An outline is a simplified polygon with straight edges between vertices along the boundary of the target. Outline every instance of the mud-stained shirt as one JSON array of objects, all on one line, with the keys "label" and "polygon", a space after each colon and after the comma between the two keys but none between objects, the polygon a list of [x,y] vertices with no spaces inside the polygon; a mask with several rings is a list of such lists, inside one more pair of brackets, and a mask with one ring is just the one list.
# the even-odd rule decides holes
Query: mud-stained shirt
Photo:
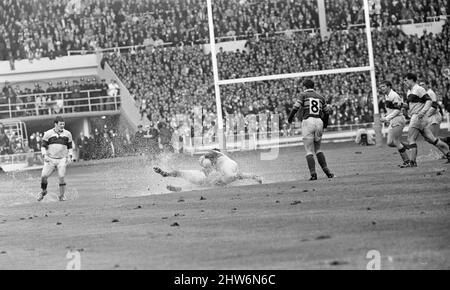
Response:
[{"label": "mud-stained shirt", "polygon": [[68,149],[72,149],[72,141],[73,143],[72,135],[69,131],[65,130],[59,133],[54,129],[52,129],[45,132],[42,141],[42,146],[47,149],[47,155],[51,158],[59,159],[67,157],[68,153]]}]

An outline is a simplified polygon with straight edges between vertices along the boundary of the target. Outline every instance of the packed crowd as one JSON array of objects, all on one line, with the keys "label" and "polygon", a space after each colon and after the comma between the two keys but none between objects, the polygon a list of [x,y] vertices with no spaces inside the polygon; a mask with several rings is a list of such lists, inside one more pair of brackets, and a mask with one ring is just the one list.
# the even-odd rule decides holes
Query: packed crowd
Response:
[{"label": "packed crowd", "polygon": [[34,88],[22,87],[17,84],[15,86],[10,83],[6,82],[0,92],[0,119],[14,117],[18,117],[54,114],[89,111],[89,103],[92,110],[110,110],[115,109],[114,101],[114,97],[118,95],[120,91],[118,85],[114,79],[107,83],[105,79],[99,80],[94,77],[84,77],[79,79],[70,81],[66,80],[49,81],[43,85],[40,83],[35,83]]},{"label": "packed crowd", "polygon": [[328,39],[322,40],[320,34],[311,34],[306,32],[293,34],[290,38],[283,35],[275,36],[271,38],[253,39],[248,40],[246,45],[249,51],[244,50],[236,52],[226,52],[220,51],[217,55],[219,67],[219,74],[221,79],[230,79],[275,74],[281,74],[332,69],[338,68],[355,67],[364,66],[368,65],[367,44],[365,31],[361,29],[351,29],[332,33]]},{"label": "packed crowd", "polygon": [[[200,44],[209,42],[206,0],[174,0],[154,1],[132,0],[127,1],[111,0],[43,0],[39,1],[17,0],[0,1],[0,60],[32,59],[44,57],[53,58],[66,55],[69,50],[76,50],[82,53],[102,48],[169,43],[173,45],[181,44]],[[215,34],[219,39],[230,36],[264,34],[280,31],[302,29],[315,29],[319,27],[317,0],[296,1],[290,0],[266,1],[234,0],[214,0],[213,11],[215,27]],[[426,22],[433,16],[448,15],[450,8],[447,0],[396,1],[384,0],[372,0],[370,5],[374,27],[400,24],[402,19],[411,19],[415,22]],[[327,24],[331,30],[347,29],[349,25],[364,23],[362,0],[326,0]]]},{"label": "packed crowd", "polygon": [[[191,47],[154,49],[133,54],[119,55],[113,54],[108,61],[128,88],[141,108],[142,117],[149,117],[152,121],[163,120],[170,123],[171,117],[180,114],[193,115],[192,106],[203,106],[206,125],[214,119],[215,109],[212,72],[210,60],[210,55],[205,55],[200,47]],[[355,40],[364,38],[359,30],[354,30],[347,33],[336,32],[327,40],[323,41],[315,36],[295,36],[291,39],[264,39],[249,41],[248,52],[218,52],[218,60],[221,79],[225,79],[333,68],[340,68],[367,65],[367,58],[364,45]],[[427,34],[423,36],[406,36],[399,28],[387,28],[373,33],[377,80],[388,79],[392,81],[396,90],[404,94],[401,79],[406,71],[418,72],[421,78],[427,78],[436,84],[435,89],[448,111],[450,96],[450,79],[442,71],[450,64],[449,57],[450,53],[447,41],[450,35],[448,22],[440,35]],[[331,125],[344,125],[373,122],[371,85],[369,73],[352,73],[315,77],[317,89],[329,98],[329,102],[334,108],[331,120]],[[229,114],[241,114],[246,115],[265,112],[278,112],[284,125],[294,97],[299,91],[298,80],[272,81],[221,86],[224,113]]]}]

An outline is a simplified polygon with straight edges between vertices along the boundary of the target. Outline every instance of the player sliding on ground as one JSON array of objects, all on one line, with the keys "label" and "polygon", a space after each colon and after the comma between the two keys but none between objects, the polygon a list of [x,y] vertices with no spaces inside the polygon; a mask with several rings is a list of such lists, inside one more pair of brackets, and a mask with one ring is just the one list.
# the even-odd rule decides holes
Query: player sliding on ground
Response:
[{"label": "player sliding on ground", "polygon": [[324,129],[324,121],[322,120],[327,114],[329,110],[324,97],[315,92],[314,87],[315,86],[313,81],[308,79],[304,81],[303,85],[305,90],[296,101],[293,109],[287,122],[292,123],[297,112],[301,110],[303,119],[302,122],[302,132],[303,140],[306,152],[306,158],[311,175],[310,181],[317,180],[317,174],[315,168],[315,162],[314,155],[316,155],[318,161],[324,172],[328,178],[333,178],[334,174],[329,170],[324,153],[320,150],[322,137]]},{"label": "player sliding on ground", "polygon": [[[254,180],[260,184],[262,184],[262,180],[259,176],[242,173],[239,169],[237,162],[232,159],[218,149],[212,149],[206,154],[201,156],[199,159],[201,170],[176,170],[169,172],[167,172],[158,167],[154,167],[154,171],[164,177],[171,177],[182,178],[195,185],[204,186],[224,186],[238,180],[250,179]],[[179,191],[182,189],[176,187],[168,186],[168,189],[174,191]]]},{"label": "player sliding on ground", "polygon": [[441,140],[434,136],[429,125],[429,120],[427,115],[432,107],[433,101],[425,89],[417,84],[417,76],[412,73],[408,73],[404,79],[404,85],[408,88],[407,97],[409,108],[409,114],[411,118],[408,134],[408,149],[410,149],[410,162],[402,166],[402,168],[417,167],[416,159],[418,150],[417,145],[417,140],[420,133],[423,136],[425,140],[440,150],[447,158],[447,163],[450,163],[450,157],[449,146]]},{"label": "player sliding on ground", "polygon": [[387,144],[390,147],[396,147],[398,150],[403,161],[403,166],[410,163],[409,157],[407,152],[407,147],[402,144],[401,139],[403,131],[406,124],[406,120],[402,112],[403,102],[401,97],[394,91],[392,87],[392,83],[388,81],[383,81],[380,86],[380,91],[385,94],[385,98],[387,115],[380,118],[382,122],[389,122]]},{"label": "player sliding on ground", "polygon": [[65,181],[66,167],[72,160],[73,156],[72,141],[72,134],[68,131],[64,129],[65,125],[63,118],[57,116],[54,121],[54,128],[45,132],[42,141],[42,147],[41,149],[44,161],[44,164],[41,175],[41,191],[38,198],[38,201],[42,201],[47,194],[48,176],[49,178],[55,168],[57,169],[59,178],[59,185],[60,193],[58,197],[60,201],[65,201],[65,189],[66,185]]}]

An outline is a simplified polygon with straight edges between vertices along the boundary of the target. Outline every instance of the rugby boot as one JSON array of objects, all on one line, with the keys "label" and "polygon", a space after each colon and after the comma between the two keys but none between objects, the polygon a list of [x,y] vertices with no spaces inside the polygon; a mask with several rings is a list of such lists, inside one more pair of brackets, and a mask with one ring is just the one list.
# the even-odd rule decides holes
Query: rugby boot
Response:
[{"label": "rugby boot", "polygon": [[42,201],[47,194],[47,191],[46,190],[42,190],[39,194],[37,201],[39,202]]},{"label": "rugby boot", "polygon": [[308,180],[311,181],[315,181],[319,178],[317,178],[317,174],[312,174],[310,179]]}]

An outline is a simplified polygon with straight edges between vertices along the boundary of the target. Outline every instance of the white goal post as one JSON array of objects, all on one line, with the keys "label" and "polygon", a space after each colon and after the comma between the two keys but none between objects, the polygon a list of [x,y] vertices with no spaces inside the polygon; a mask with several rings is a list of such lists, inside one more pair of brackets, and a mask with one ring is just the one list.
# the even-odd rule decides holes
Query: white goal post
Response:
[{"label": "white goal post", "polygon": [[379,112],[376,81],[375,68],[371,34],[370,17],[368,0],[363,0],[364,4],[365,18],[365,26],[367,37],[367,41],[369,61],[369,66],[327,70],[304,72],[286,74],[272,75],[244,78],[225,80],[220,80],[219,78],[216,54],[216,48],[214,27],[213,20],[212,0],[207,0],[209,31],[214,82],[217,112],[217,121],[218,129],[217,131],[220,149],[226,149],[225,139],[223,127],[223,117],[221,102],[220,89],[220,85],[226,85],[262,81],[279,80],[284,79],[306,77],[312,76],[362,72],[370,71],[374,112],[374,118],[377,146],[382,145],[382,129]]}]

